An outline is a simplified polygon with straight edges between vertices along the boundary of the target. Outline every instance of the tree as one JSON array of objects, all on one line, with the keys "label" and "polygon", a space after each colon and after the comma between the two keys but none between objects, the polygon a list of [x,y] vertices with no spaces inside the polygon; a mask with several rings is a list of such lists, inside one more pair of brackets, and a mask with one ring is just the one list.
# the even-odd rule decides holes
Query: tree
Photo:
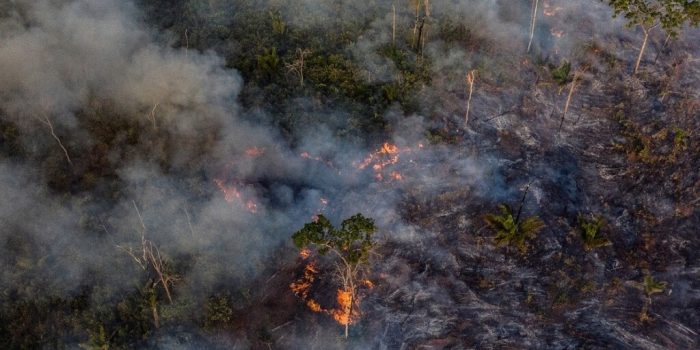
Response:
[{"label": "tree", "polygon": [[595,248],[611,245],[611,243],[607,238],[600,236],[600,231],[604,224],[604,221],[598,217],[593,217],[592,219],[588,219],[581,214],[578,219],[578,230],[581,235],[585,249],[587,250],[591,250]]},{"label": "tree", "polygon": [[686,22],[695,27],[700,23],[700,2],[693,0],[607,0],[608,4],[614,9],[614,18],[622,14],[627,21],[629,27],[639,26],[642,30],[644,34],[644,38],[635,66],[634,73],[637,73],[643,54],[646,48],[649,35],[652,30],[660,26],[667,34],[669,38],[676,38]]},{"label": "tree", "polygon": [[654,279],[651,275],[648,274],[644,276],[642,284],[643,289],[646,297],[645,302],[640,313],[640,321],[649,321],[650,319],[648,312],[649,307],[651,306],[652,300],[651,298],[653,294],[662,293],[665,289],[668,283],[664,281],[658,281]]},{"label": "tree", "polygon": [[484,219],[487,225],[496,232],[495,241],[498,245],[512,245],[518,248],[522,254],[527,251],[526,240],[534,238],[539,231],[545,227],[545,223],[536,216],[531,216],[519,222],[520,212],[514,217],[510,208],[505,204],[498,205],[502,214],[487,214]]},{"label": "tree", "polygon": [[338,290],[338,300],[342,309],[332,313],[337,321],[345,326],[345,335],[347,339],[349,326],[353,321],[353,310],[357,302],[357,292],[364,269],[368,263],[370,255],[376,244],[372,237],[376,230],[373,220],[358,213],[342,222],[340,228],[334,227],[328,219],[322,215],[318,215],[317,219],[304,225],[302,229],[294,233],[292,238],[297,248],[302,249],[312,246],[317,249],[319,254],[324,255],[331,253],[337,258],[335,262],[335,276],[342,285],[342,290]]},{"label": "tree", "polygon": [[304,86],[304,75],[305,57],[311,54],[311,50],[305,49],[297,48],[296,53],[296,59],[292,63],[288,63],[285,65],[288,71],[296,74],[299,78],[301,88]]},{"label": "tree", "polygon": [[122,250],[130,256],[142,270],[147,271],[151,270],[155,276],[155,280],[149,281],[149,304],[153,315],[154,325],[159,329],[160,323],[157,308],[157,296],[155,292],[156,287],[160,284],[162,287],[170,304],[173,302],[172,296],[170,288],[175,282],[179,280],[179,276],[172,272],[160,250],[151,240],[146,239],[146,227],[138,207],[134,200],[132,203],[139,219],[140,227],[139,231],[141,243],[140,248],[134,248],[129,245],[116,245],[118,249]]}]

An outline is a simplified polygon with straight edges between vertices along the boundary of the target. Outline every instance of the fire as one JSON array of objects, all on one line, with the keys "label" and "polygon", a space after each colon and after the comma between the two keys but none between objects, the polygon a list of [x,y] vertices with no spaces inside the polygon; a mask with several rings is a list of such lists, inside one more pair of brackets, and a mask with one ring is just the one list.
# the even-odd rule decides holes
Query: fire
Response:
[{"label": "fire", "polygon": [[224,194],[224,198],[226,202],[231,203],[236,199],[241,199],[241,194],[235,186],[230,186],[226,185],[224,181],[220,179],[215,179],[214,181],[220,190]]},{"label": "fire", "polygon": [[356,168],[363,169],[371,165],[374,170],[377,171],[388,165],[397,164],[399,157],[398,158],[399,148],[395,145],[385,142],[380,149],[366,157],[362,162],[356,165]]},{"label": "fire", "polygon": [[242,195],[240,191],[236,185],[227,185],[225,181],[221,179],[214,179],[215,183],[224,196],[224,200],[228,203],[232,203],[237,201],[243,205],[247,211],[253,214],[258,213],[258,208],[256,203],[252,199],[248,199],[244,203]]},{"label": "fire", "polygon": [[247,200],[245,205],[248,211],[254,214],[257,213],[257,204],[253,201],[251,200]]},{"label": "fire", "polygon": [[256,147],[252,147],[245,150],[245,152],[246,156],[251,157],[258,157],[264,154],[265,150],[265,148]]},{"label": "fire", "polygon": [[303,151],[305,152],[300,153],[300,157],[304,159],[312,160],[320,162],[339,173],[340,173],[333,163],[320,157],[311,155],[309,152]]},{"label": "fire", "polygon": [[[385,168],[397,164],[400,158],[400,154],[414,151],[410,148],[401,149],[396,145],[386,142],[376,151],[371,153],[364,159],[360,162],[353,164],[359,170],[370,168],[374,171],[376,180],[380,181],[384,180],[386,175],[384,172]],[[403,180],[403,175],[397,171],[393,170],[388,175],[388,179],[393,180]],[[422,149],[423,145],[419,144],[418,148]]]},{"label": "fire", "polygon": [[390,173],[390,177],[395,180],[399,181],[403,179],[402,175],[398,172],[397,171],[393,171]]},{"label": "fire", "polygon": [[302,277],[298,280],[290,284],[290,288],[295,295],[299,297],[303,300],[307,301],[307,305],[312,306],[308,303],[312,301],[314,305],[319,305],[314,301],[308,299],[309,290],[312,284],[315,279],[318,272],[315,265],[315,262],[311,261],[305,267]]},{"label": "fire", "polygon": [[551,5],[547,0],[543,4],[543,14],[548,17],[555,16],[559,11],[563,10],[563,7],[559,6],[555,6]]},{"label": "fire", "polygon": [[308,308],[315,312],[321,312],[322,310],[322,309],[319,303],[312,299],[309,299],[306,304],[307,304]]},{"label": "fire", "polygon": [[[328,314],[341,325],[347,325],[355,323],[360,317],[358,306],[359,304],[359,297],[352,288],[342,288],[337,290],[336,297],[337,307],[331,309],[327,309],[321,306],[317,301],[310,297],[310,289],[316,279],[318,272],[315,261],[311,260],[305,266],[302,276],[294,282],[289,285],[292,292],[298,297],[303,300],[308,308],[314,312]],[[300,257],[304,260],[308,260],[312,253],[310,249],[306,248],[300,251]],[[375,286],[369,279],[359,280],[360,285],[370,289]]]},{"label": "fire", "polygon": [[551,29],[550,31],[551,35],[557,38],[562,38],[564,36],[565,32],[560,30]]},{"label": "fire", "polygon": [[353,305],[355,301],[353,297],[352,291],[343,289],[338,289],[336,298],[339,308],[337,309],[331,310],[331,315],[338,323],[342,325],[346,325],[354,323],[357,319],[357,312],[353,312]]}]

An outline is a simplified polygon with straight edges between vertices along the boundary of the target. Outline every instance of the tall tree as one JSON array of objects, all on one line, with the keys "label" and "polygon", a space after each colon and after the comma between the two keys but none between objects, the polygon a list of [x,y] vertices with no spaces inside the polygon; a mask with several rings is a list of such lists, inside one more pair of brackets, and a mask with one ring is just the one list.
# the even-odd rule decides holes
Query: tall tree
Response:
[{"label": "tall tree", "polygon": [[319,254],[324,255],[330,252],[335,256],[336,277],[343,287],[338,292],[338,301],[341,305],[339,310],[333,313],[334,318],[345,327],[345,337],[348,338],[348,327],[357,316],[352,314],[357,302],[357,290],[360,285],[364,268],[368,263],[372,248],[376,245],[372,237],[376,230],[373,219],[357,214],[341,222],[340,228],[334,227],[328,219],[322,215],[318,215],[316,220],[306,224],[302,229],[293,234],[292,238],[295,244],[300,250],[312,246],[318,250]]},{"label": "tall tree", "polygon": [[660,27],[666,32],[669,38],[676,38],[679,34],[683,26],[687,23],[693,26],[697,26],[700,21],[700,1],[694,0],[607,0],[608,4],[613,8],[615,17],[622,15],[628,22],[629,27],[639,26],[645,34],[635,66],[634,73],[637,73],[642,58],[647,45],[649,34],[655,28]]}]

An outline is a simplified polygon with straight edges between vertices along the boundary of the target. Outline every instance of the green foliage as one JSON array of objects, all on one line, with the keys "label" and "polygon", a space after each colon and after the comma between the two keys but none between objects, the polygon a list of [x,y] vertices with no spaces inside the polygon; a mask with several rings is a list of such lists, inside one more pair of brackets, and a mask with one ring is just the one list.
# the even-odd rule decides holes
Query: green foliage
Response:
[{"label": "green foliage", "polygon": [[95,350],[105,350],[109,349],[109,343],[105,329],[104,325],[99,325],[96,332],[91,332],[90,335],[89,343],[84,344],[80,344],[80,347],[84,349]]},{"label": "green foliage", "polygon": [[601,236],[600,231],[604,224],[603,218],[595,217],[588,219],[582,215],[579,215],[578,220],[578,226],[577,228],[582,238],[585,249],[590,250],[600,247],[612,244],[609,240]]},{"label": "green foliage", "polygon": [[504,204],[499,205],[502,214],[487,214],[484,219],[487,225],[493,229],[496,233],[495,242],[499,245],[511,245],[517,247],[521,253],[525,253],[527,250],[526,240],[534,238],[545,226],[544,222],[535,216],[531,216],[520,222],[514,217],[510,208]]},{"label": "green foliage", "polygon": [[313,245],[317,247],[320,254],[324,255],[330,251],[335,251],[350,265],[356,265],[367,261],[371,249],[375,246],[375,242],[371,239],[376,229],[373,220],[358,213],[342,222],[339,229],[334,227],[326,217],[322,215],[318,215],[318,219],[312,222],[305,224],[303,228],[293,234],[292,238],[296,246],[301,249]]},{"label": "green foliage", "polygon": [[668,283],[664,281],[657,281],[650,275],[646,275],[644,278],[642,285],[643,285],[644,291],[648,298],[652,295],[658,293],[662,293],[665,289]]},{"label": "green foliage", "polygon": [[234,314],[232,301],[229,295],[217,295],[215,296],[209,296],[205,305],[205,315],[204,326],[208,329],[213,329],[220,328],[230,323],[233,319]]},{"label": "green foliage", "polygon": [[628,26],[633,26],[640,25],[646,28],[650,28],[656,25],[660,25],[667,33],[673,37],[677,37],[684,24],[688,23],[692,26],[697,26],[700,21],[700,1],[688,0],[607,0],[608,4],[614,9],[614,16],[618,16],[622,15],[628,22]]},{"label": "green foliage", "polygon": [[571,77],[570,79],[569,76],[571,69],[571,62],[565,61],[558,67],[551,65],[549,66],[551,73],[553,79],[560,85],[564,85],[571,81]]},{"label": "green foliage", "polygon": [[286,29],[286,24],[279,13],[275,12],[270,12],[271,21],[272,27],[272,29],[275,34],[282,35],[285,33]]},{"label": "green foliage", "polygon": [[274,47],[271,49],[264,49],[262,54],[256,56],[256,68],[258,72],[261,76],[265,78],[270,79],[276,75],[279,70],[281,61],[276,48]]}]

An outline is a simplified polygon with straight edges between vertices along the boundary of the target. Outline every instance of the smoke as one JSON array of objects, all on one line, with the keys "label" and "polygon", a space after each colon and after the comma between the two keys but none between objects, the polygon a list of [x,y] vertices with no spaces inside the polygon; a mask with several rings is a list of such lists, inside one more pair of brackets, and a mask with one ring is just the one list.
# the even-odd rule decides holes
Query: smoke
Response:
[{"label": "smoke", "polygon": [[[523,210],[529,214],[538,210],[556,228],[544,233],[536,257],[546,265],[561,265],[570,219],[604,194],[592,189],[599,170],[576,159],[587,140],[577,139],[572,131],[609,126],[589,116],[590,104],[613,105],[590,97],[605,93],[601,85],[618,83],[614,74],[601,82],[584,82],[565,127],[567,141],[558,132],[561,94],[549,86],[549,72],[531,62],[588,64],[601,72],[610,64],[585,49],[609,42],[610,61],[630,62],[629,52],[613,50],[635,39],[600,1],[569,3],[549,0],[539,18],[532,56],[524,57],[531,3],[507,1],[254,1],[182,1],[165,10],[161,1],[18,0],[0,5],[0,163],[0,288],[17,300],[37,296],[74,296],[93,286],[92,307],[110,304],[144,285],[145,274],[128,250],[140,248],[142,235],[157,246],[178,273],[173,309],[199,310],[209,297],[222,291],[236,295],[233,307],[238,315],[262,328],[278,317],[260,313],[269,304],[279,303],[288,308],[274,311],[293,319],[295,308],[288,290],[293,256],[289,235],[321,212],[335,222],[359,212],[375,219],[387,254],[377,267],[381,285],[367,304],[367,322],[359,324],[354,348],[400,348],[435,340],[435,346],[455,345],[468,327],[480,330],[470,346],[486,344],[517,345],[512,338],[534,347],[581,345],[557,324],[533,325],[552,288],[574,288],[549,271],[538,281],[538,266],[520,266],[486,243],[480,217],[500,202],[516,203],[527,183],[533,184]],[[340,37],[337,51],[368,88],[374,99],[389,93],[384,88],[411,86],[411,92],[374,111],[339,98],[323,98],[320,90],[292,96],[270,94],[271,87],[255,85],[230,68],[237,59],[254,57],[261,52],[239,52],[248,37],[227,36],[253,11],[267,21],[279,15],[287,33],[314,33]],[[238,333],[222,340],[188,325],[160,330],[155,338],[161,348],[248,347],[264,336]],[[332,324],[312,315],[274,334],[279,347],[340,348]],[[477,70],[470,125],[464,125],[466,71]],[[382,130],[364,134],[360,121],[382,119]],[[606,320],[603,329],[632,338],[628,328]],[[416,42],[416,5],[423,22],[424,44]],[[673,219],[673,200],[658,201],[666,220]],[[683,295],[698,295],[689,282],[678,282]],[[318,42],[296,40],[295,44],[315,49]],[[396,8],[396,38],[392,37],[393,4]],[[683,87],[698,85],[696,80],[684,76]],[[632,339],[625,344],[652,345]],[[170,31],[153,29],[153,21]],[[685,41],[683,49],[698,51]],[[588,318],[568,315],[568,321]],[[391,56],[397,47],[404,56]],[[532,298],[524,307],[518,300]]]}]

